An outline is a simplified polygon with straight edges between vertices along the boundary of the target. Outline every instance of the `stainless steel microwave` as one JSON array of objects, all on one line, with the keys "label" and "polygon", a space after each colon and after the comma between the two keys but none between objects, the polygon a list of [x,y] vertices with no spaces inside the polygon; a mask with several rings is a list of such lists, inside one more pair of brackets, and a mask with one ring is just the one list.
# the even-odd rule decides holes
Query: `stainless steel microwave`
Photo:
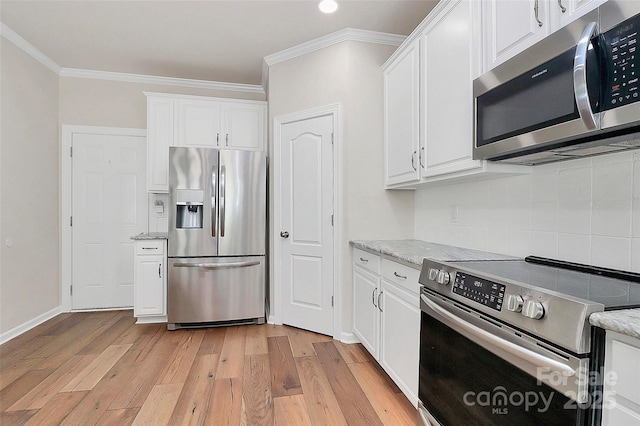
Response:
[{"label": "stainless steel microwave", "polygon": [[485,74],[474,80],[475,133],[472,158],[531,165],[595,155],[640,147],[640,49],[640,1],[611,0]]}]

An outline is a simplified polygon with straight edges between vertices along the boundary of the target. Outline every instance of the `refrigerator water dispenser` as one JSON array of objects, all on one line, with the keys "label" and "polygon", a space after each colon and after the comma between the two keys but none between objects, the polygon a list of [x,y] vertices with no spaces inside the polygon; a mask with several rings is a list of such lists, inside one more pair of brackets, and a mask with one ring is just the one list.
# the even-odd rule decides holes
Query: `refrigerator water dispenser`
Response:
[{"label": "refrigerator water dispenser", "polygon": [[176,207],[176,228],[180,229],[189,228],[202,228],[203,224],[204,192],[201,190],[176,190],[177,194]]}]

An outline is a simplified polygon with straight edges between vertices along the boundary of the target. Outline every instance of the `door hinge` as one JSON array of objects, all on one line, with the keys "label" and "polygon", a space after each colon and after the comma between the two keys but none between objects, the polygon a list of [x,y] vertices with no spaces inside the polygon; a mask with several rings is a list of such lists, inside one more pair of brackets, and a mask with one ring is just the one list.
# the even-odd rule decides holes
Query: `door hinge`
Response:
[{"label": "door hinge", "polygon": [[334,226],[334,216],[332,213],[331,218],[331,225]]},{"label": "door hinge", "polygon": [[70,294],[72,297],[73,293],[73,285],[71,285],[70,288]]},{"label": "door hinge", "polygon": [[72,226],[73,225],[72,216],[70,216],[70,226]]},{"label": "door hinge", "polygon": [[70,157],[73,157],[73,148],[71,145],[70,150]]},{"label": "door hinge", "polygon": [[331,137],[331,144],[334,145],[334,135],[332,132]]},{"label": "door hinge", "polygon": [[331,299],[331,305],[333,308],[334,304],[334,296],[332,296]]}]

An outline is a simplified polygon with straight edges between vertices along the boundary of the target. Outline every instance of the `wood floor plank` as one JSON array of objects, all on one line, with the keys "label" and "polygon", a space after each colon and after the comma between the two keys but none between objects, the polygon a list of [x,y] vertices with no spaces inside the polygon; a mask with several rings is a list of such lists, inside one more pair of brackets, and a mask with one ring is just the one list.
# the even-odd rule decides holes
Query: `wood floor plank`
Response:
[{"label": "wood floor plank", "polygon": [[183,387],[170,421],[171,425],[187,425],[196,424],[200,425],[205,424],[205,419],[208,412],[209,406],[212,402],[212,395],[214,387],[215,373],[220,355],[218,354],[199,355],[195,360]]},{"label": "wood floor plank", "polygon": [[132,314],[130,317],[129,315],[125,316],[121,314],[118,320],[102,333],[96,337],[77,353],[80,355],[100,354],[128,329],[130,329],[131,325],[135,323],[135,319]]},{"label": "wood floor plank", "polygon": [[334,394],[330,384],[316,356],[302,357],[294,359],[300,376],[303,392],[310,418],[313,424],[321,425],[344,426],[348,425],[346,421]]},{"label": "wood floor plank", "polygon": [[96,424],[98,425],[113,426],[120,426],[131,425],[139,412],[140,408],[132,408],[128,409],[106,410],[98,420]]},{"label": "wood floor plank", "polygon": [[134,420],[132,424],[138,426],[147,425],[151,426],[168,424],[182,389],[183,383],[171,383],[167,384],[158,384],[154,386],[145,402]]},{"label": "wood floor plank", "polygon": [[243,381],[242,387],[243,391],[243,396],[241,412],[241,425],[259,425],[270,426],[274,424],[273,409],[273,399],[271,389],[271,376],[268,355],[253,355],[245,358]]},{"label": "wood floor plank", "polygon": [[244,359],[246,343],[246,335],[247,331],[246,326],[235,326],[227,328],[216,375],[216,378],[223,378],[242,377],[244,369]]},{"label": "wood floor plank", "polygon": [[43,358],[27,358],[23,359],[13,359],[13,364],[6,367],[0,372],[0,390],[1,390],[8,386],[27,372],[31,370],[41,369],[40,367],[44,360]]},{"label": "wood floor plank", "polygon": [[199,350],[198,355],[215,354],[221,354],[225,336],[226,332],[226,328],[220,327],[216,327],[207,329]]},{"label": "wood floor plank", "polygon": [[78,392],[58,393],[33,416],[29,420],[25,425],[55,425],[60,424],[65,417],[71,412],[86,395],[88,391],[83,392]]},{"label": "wood floor plank", "polygon": [[33,415],[37,414],[37,410],[31,410],[29,411],[22,411],[4,412],[0,412],[0,425],[15,426],[19,426],[24,425]]},{"label": "wood floor plank", "polygon": [[283,325],[267,324],[265,324],[266,328],[266,333],[267,337],[287,336],[288,335],[287,330],[287,326]]},{"label": "wood floor plank", "polygon": [[346,363],[349,364],[356,362],[371,362],[375,360],[370,354],[360,343],[352,344],[345,344],[341,342],[336,341],[335,345],[338,350]]},{"label": "wood floor plank", "polygon": [[30,390],[30,391],[14,404],[6,410],[8,411],[25,410],[40,409],[52,399],[64,387],[96,358],[96,355],[78,355],[71,358],[64,364]]},{"label": "wood floor plank", "polygon": [[322,342],[320,343],[314,343],[314,348],[317,354],[319,361],[335,395],[344,416],[348,424],[383,425],[376,412],[346,363],[341,356],[333,342]]},{"label": "wood floor plank", "polygon": [[249,355],[268,354],[268,348],[266,331],[266,327],[259,325],[248,325],[247,328],[247,333],[245,355]]},{"label": "wood floor plank", "polygon": [[334,340],[331,337],[297,328],[287,326],[286,328],[294,357],[298,357],[315,356],[316,354],[312,343],[321,342],[325,342]]},{"label": "wood floor plank", "polygon": [[[147,357],[154,350],[157,343],[165,337],[165,333],[167,333],[166,326],[159,324],[150,324],[148,325],[134,325],[136,328],[141,326],[146,327],[144,331],[133,344],[131,349],[123,356],[123,362],[144,362]],[[118,344],[124,344],[128,342],[118,342]],[[177,347],[177,341],[172,345]],[[169,342],[172,342],[168,339],[163,339]]]},{"label": "wood floor plank", "polygon": [[157,383],[159,384],[178,383],[184,383],[189,373],[204,337],[205,331],[201,329],[193,331],[189,330],[181,330],[186,332],[182,334],[182,338],[180,343],[175,350],[165,369]]},{"label": "wood floor plank", "polygon": [[305,400],[302,394],[297,395],[274,398],[274,421],[277,426],[310,426],[313,424],[310,420]]},{"label": "wood floor plank", "polygon": [[205,425],[212,424],[220,426],[235,426],[241,424],[242,405],[243,395],[243,380],[240,378],[229,378],[225,379],[215,379],[211,403],[208,410],[205,420]]},{"label": "wood floor plank", "polygon": [[268,337],[268,344],[269,356],[271,375],[271,387],[274,398],[282,396],[294,395],[302,393],[302,388],[291,349],[288,336],[279,336],[277,337]]},{"label": "wood floor plank", "polygon": [[[396,392],[396,386],[390,387],[388,382],[380,373],[372,363],[357,363],[349,364],[349,367],[384,424],[403,425],[416,425],[417,418],[415,409],[403,395]],[[397,398],[400,394],[401,398]]]},{"label": "wood floor plank", "polygon": [[61,392],[83,391],[92,389],[127,351],[133,345],[130,344],[126,345],[110,345],[62,389]]},{"label": "wood floor plank", "polygon": [[36,370],[29,370],[0,391],[0,412],[5,411],[34,387],[55,371],[51,369],[40,369]]}]

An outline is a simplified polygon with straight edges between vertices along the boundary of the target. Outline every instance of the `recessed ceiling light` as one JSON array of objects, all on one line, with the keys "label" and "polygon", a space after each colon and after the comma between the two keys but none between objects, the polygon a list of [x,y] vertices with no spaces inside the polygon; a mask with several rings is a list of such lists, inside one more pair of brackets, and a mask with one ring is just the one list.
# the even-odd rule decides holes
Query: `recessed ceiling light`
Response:
[{"label": "recessed ceiling light", "polygon": [[334,0],[323,0],[318,3],[318,7],[321,12],[329,14],[335,12],[338,8],[338,3]]}]

